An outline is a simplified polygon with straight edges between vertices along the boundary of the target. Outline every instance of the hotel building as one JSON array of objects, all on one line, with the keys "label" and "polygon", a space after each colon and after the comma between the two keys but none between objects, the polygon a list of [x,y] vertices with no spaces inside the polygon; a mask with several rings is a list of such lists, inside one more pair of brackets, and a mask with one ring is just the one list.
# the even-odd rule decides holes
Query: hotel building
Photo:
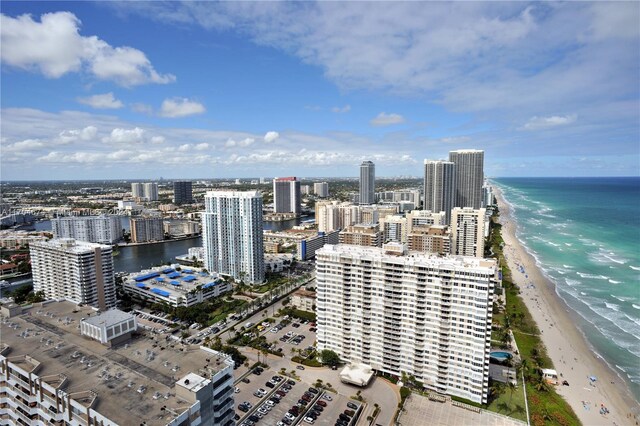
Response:
[{"label": "hotel building", "polygon": [[485,231],[485,209],[459,208],[457,207],[452,210],[451,229],[451,254],[458,255],[478,257],[480,258],[484,257]]},{"label": "hotel building", "polygon": [[66,239],[54,239],[46,242],[33,242],[30,247],[34,292],[43,291],[47,299],[64,299],[77,304],[85,304],[104,310],[114,307],[116,303],[116,294],[112,252],[112,248],[109,246]]},{"label": "hotel building", "polygon": [[260,283],[264,281],[263,219],[262,214],[263,201],[261,193],[257,191],[208,191],[205,196],[205,211],[202,215],[202,231],[203,245],[205,252],[205,265],[208,271],[230,276],[237,280],[243,280],[250,283]]},{"label": "hotel building", "polygon": [[345,245],[325,246],[317,252],[317,350],[329,349],[335,351],[344,362],[365,364],[378,371],[400,376],[404,373],[413,375],[429,389],[465,398],[480,403],[487,403],[493,290],[499,276],[496,260],[465,257],[442,257],[420,253],[407,253],[401,244],[391,243],[378,248]]}]

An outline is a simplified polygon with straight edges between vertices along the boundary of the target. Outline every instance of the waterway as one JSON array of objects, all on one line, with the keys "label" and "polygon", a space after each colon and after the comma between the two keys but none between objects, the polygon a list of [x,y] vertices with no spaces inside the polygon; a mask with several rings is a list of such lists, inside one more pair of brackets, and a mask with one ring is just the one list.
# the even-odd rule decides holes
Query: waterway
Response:
[{"label": "waterway", "polygon": [[[189,248],[194,247],[202,246],[202,239],[199,238],[185,240],[169,241],[159,244],[120,247],[118,255],[114,256],[114,268],[116,272],[136,272],[162,263],[171,262],[175,262],[175,257],[187,253]],[[296,225],[298,225],[304,221],[314,219],[313,215],[281,222],[264,222],[264,229],[278,231],[289,229]],[[51,231],[51,221],[42,221],[35,224],[36,230]],[[129,230],[129,217],[122,217],[123,228]]]}]

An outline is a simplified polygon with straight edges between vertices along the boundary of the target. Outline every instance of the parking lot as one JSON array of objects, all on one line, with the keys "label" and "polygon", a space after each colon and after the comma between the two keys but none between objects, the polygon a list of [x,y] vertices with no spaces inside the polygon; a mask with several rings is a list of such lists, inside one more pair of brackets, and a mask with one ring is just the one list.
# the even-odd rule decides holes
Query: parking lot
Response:
[{"label": "parking lot", "polygon": [[[344,396],[318,389],[307,383],[278,374],[274,371],[266,368],[257,375],[252,372],[236,385],[238,391],[235,396],[238,424],[242,426],[263,425],[305,425],[309,424],[327,426],[334,426],[342,414],[342,420],[340,424],[346,426],[356,423],[352,419],[358,411],[361,404]],[[349,410],[350,417],[346,417],[345,410]]]},{"label": "parking lot", "polygon": [[314,323],[307,321],[302,321],[295,318],[286,320],[276,317],[276,322],[260,333],[265,337],[268,343],[273,344],[276,351],[281,347],[283,355],[288,355],[292,354],[292,348],[301,350],[310,347],[314,346],[315,340],[315,330]]}]

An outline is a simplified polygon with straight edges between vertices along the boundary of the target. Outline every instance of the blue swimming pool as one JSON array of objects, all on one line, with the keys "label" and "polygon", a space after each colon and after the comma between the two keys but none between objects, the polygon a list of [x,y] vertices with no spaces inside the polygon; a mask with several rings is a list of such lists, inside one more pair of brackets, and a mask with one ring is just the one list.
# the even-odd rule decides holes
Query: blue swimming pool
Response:
[{"label": "blue swimming pool", "polygon": [[512,356],[509,352],[497,351],[492,351],[494,352],[490,352],[490,357],[499,361],[503,361],[512,358]]}]

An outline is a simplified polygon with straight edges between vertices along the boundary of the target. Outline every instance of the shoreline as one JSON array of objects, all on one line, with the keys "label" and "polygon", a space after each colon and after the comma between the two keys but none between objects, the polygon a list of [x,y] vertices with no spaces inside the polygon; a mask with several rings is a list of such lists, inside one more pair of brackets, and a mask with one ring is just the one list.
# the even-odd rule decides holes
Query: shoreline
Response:
[{"label": "shoreline", "polygon": [[[570,386],[556,386],[557,393],[563,396],[572,407],[580,421],[585,425],[640,425],[640,406],[633,396],[627,384],[610,365],[594,351],[583,333],[576,325],[577,315],[556,292],[555,283],[549,279],[538,265],[535,258],[517,238],[516,233],[517,224],[513,216],[511,206],[505,199],[500,188],[494,185],[495,194],[500,210],[499,222],[502,226],[502,236],[505,243],[504,254],[512,274],[513,281],[520,289],[522,298],[541,332],[541,339],[559,375],[559,380],[567,380]],[[601,415],[599,411],[602,404],[609,409],[609,414]],[[591,385],[588,376],[597,376],[597,381]],[[524,268],[524,272],[519,271],[518,264]],[[533,288],[528,285],[533,282]]]},{"label": "shoreline", "polygon": [[140,246],[167,243],[176,241],[180,241],[192,239],[196,239],[201,237],[201,234],[197,235],[182,237],[174,238],[166,240],[159,241],[155,241],[136,243],[120,243],[116,244],[117,248],[126,247]]}]

